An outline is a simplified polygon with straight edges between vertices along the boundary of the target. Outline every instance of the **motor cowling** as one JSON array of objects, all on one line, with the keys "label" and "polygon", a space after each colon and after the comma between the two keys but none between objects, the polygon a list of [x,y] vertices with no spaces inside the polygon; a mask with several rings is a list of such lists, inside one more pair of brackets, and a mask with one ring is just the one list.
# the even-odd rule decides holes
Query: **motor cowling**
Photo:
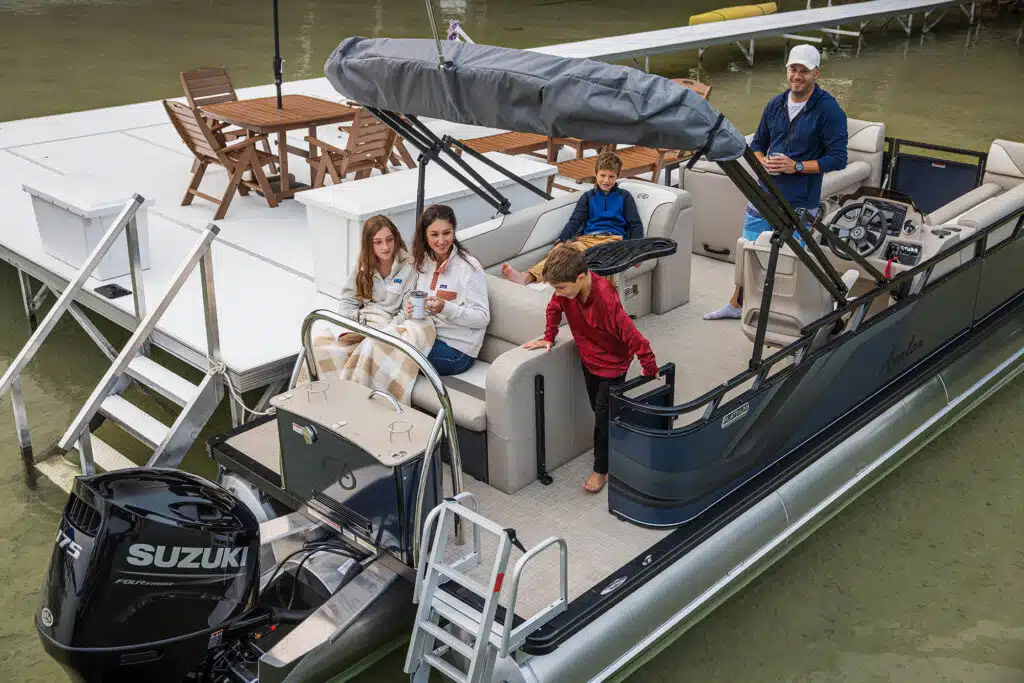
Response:
[{"label": "motor cowling", "polygon": [[149,683],[180,682],[220,643],[226,628],[255,606],[258,591],[259,525],[252,512],[224,489],[198,476],[172,469],[137,468],[77,478],[59,523],[36,625],[46,651],[62,664],[75,681],[143,680]]}]

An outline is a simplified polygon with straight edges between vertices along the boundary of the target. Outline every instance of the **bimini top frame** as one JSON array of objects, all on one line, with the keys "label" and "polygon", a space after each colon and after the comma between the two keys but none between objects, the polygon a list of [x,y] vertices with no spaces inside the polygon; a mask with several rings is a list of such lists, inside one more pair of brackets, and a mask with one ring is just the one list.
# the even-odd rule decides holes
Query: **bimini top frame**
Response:
[{"label": "bimini top frame", "polygon": [[[846,305],[846,287],[807,227],[805,218],[790,206],[734,126],[697,93],[667,79],[624,66],[500,47],[453,41],[351,37],[339,44],[326,61],[325,76],[337,91],[364,106],[422,151],[417,210],[422,211],[424,164],[432,159],[502,213],[508,213],[508,201],[451,150],[452,144],[473,152],[448,136],[440,139],[416,118],[426,116],[459,123],[560,137],[574,137],[607,143],[696,150],[690,165],[703,155],[716,162],[775,229],[751,366],[760,366],[779,249],[786,243],[842,308]],[[857,254],[832,238],[818,221],[814,226],[881,283],[886,279]],[[516,177],[480,155],[473,155],[511,177]],[[754,171],[753,177],[738,161],[743,157]],[[440,156],[444,151],[460,170]],[[551,197],[521,181],[546,198]],[[805,248],[793,235],[801,235]]]}]

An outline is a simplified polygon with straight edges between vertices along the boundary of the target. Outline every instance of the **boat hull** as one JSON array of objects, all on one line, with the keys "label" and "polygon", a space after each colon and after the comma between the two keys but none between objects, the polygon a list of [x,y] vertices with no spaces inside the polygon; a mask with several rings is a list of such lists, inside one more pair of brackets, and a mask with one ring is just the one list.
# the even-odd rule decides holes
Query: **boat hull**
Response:
[{"label": "boat hull", "polygon": [[909,393],[694,549],[681,557],[549,653],[525,658],[500,660],[494,681],[541,683],[568,683],[619,679],[638,667],[713,610],[912,455],[1024,371],[1024,304],[1018,304],[995,320],[983,337],[961,340],[970,348]]}]

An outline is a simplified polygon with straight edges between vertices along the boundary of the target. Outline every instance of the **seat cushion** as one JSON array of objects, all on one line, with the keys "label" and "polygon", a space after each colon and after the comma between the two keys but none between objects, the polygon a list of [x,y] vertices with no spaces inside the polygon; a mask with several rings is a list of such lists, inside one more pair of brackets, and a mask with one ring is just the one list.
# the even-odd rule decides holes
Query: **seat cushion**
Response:
[{"label": "seat cushion", "polygon": [[925,223],[929,225],[941,225],[948,222],[953,221],[966,212],[998,194],[1002,191],[1002,187],[995,183],[986,183],[975,188],[940,207],[925,217]]},{"label": "seat cushion", "polygon": [[822,198],[838,193],[848,193],[853,191],[866,181],[871,176],[871,167],[866,161],[853,161],[848,163],[846,167],[840,170],[825,173],[822,179]]},{"label": "seat cushion", "polygon": [[993,182],[1008,190],[1024,183],[1024,143],[995,139],[989,149],[983,179],[985,183]]},{"label": "seat cushion", "polygon": [[[957,219],[957,225],[977,229],[983,229],[993,225],[996,221],[1024,208],[1024,183],[1010,190],[985,201],[968,211]],[[1013,231],[1017,221],[1011,221],[1002,227],[995,230],[989,235],[987,247],[991,248],[1007,239]]]},{"label": "seat cushion", "polygon": [[[550,299],[550,294],[508,281],[501,277],[487,274],[488,297],[490,310],[490,323],[487,329],[487,335],[500,338],[517,345],[536,338],[544,332],[546,321],[546,306]],[[494,360],[490,358],[483,358],[489,362]]]},{"label": "seat cushion", "polygon": [[[485,432],[487,426],[485,401],[460,391],[449,383],[445,382],[448,392],[456,425],[477,432]],[[412,392],[412,405],[421,410],[435,415],[440,408],[440,402],[430,382],[421,374],[417,379]]]}]

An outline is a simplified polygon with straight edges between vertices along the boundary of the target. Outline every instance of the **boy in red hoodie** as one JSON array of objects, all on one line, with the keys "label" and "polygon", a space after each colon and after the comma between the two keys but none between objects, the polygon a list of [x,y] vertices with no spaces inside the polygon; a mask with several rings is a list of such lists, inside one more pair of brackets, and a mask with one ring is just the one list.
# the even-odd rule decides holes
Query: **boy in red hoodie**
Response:
[{"label": "boy in red hoodie", "polygon": [[612,386],[622,383],[634,356],[640,358],[644,376],[657,376],[658,366],[648,340],[642,336],[624,310],[615,288],[604,278],[588,270],[584,252],[565,246],[558,246],[549,254],[543,270],[543,279],[556,290],[546,309],[546,328],[544,338],[525,343],[523,348],[551,350],[564,313],[580,354],[590,402],[595,414],[594,445],[594,470],[583,486],[586,491],[597,492],[603,488],[608,479],[608,453],[609,391]]}]

